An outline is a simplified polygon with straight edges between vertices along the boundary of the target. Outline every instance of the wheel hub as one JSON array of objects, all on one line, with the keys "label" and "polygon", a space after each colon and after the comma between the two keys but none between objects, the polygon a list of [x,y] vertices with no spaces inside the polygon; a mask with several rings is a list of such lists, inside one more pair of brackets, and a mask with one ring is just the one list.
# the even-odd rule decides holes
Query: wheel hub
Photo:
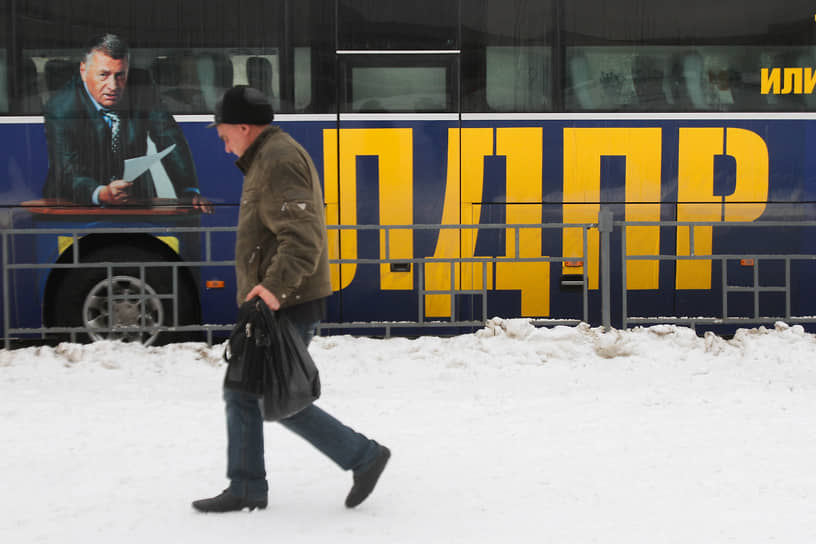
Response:
[{"label": "wheel hub", "polygon": [[132,276],[115,276],[101,281],[90,290],[83,306],[82,317],[84,326],[88,328],[89,336],[95,341],[104,339],[130,341],[137,341],[147,345],[153,344],[160,331],[150,329],[164,324],[164,311],[163,306],[156,292],[151,286]]}]

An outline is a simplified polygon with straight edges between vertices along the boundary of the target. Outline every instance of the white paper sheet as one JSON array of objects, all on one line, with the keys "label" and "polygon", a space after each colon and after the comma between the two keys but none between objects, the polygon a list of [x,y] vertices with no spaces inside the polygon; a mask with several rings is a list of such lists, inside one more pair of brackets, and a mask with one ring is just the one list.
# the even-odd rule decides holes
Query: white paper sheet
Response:
[{"label": "white paper sheet", "polygon": [[175,149],[176,144],[172,144],[160,152],[130,159],[124,160],[124,172],[123,179],[126,181],[133,181],[139,176],[164,157]]}]

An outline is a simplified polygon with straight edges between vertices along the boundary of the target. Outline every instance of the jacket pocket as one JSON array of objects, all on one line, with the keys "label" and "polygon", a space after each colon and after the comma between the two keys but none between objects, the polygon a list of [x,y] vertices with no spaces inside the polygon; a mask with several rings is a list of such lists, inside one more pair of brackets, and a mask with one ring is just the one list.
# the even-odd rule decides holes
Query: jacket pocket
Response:
[{"label": "jacket pocket", "polygon": [[314,206],[310,200],[304,199],[288,199],[280,202],[279,207],[279,214],[282,219],[286,221],[308,220],[314,216]]}]

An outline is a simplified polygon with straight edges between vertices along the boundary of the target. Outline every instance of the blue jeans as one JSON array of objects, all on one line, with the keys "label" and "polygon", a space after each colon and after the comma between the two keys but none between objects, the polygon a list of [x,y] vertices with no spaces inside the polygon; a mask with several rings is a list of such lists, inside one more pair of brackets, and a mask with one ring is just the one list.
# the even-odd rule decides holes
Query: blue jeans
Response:
[{"label": "blue jeans", "polygon": [[[251,499],[266,498],[268,490],[264,460],[263,418],[259,399],[241,393],[225,390],[223,395],[226,405],[228,444],[227,476],[230,481],[229,492],[234,495]],[[378,443],[353,430],[313,404],[295,415],[280,421],[283,426],[305,439],[344,470],[357,470],[368,465],[375,459],[380,447]],[[318,323],[301,324],[295,321],[294,325],[308,347]]]}]

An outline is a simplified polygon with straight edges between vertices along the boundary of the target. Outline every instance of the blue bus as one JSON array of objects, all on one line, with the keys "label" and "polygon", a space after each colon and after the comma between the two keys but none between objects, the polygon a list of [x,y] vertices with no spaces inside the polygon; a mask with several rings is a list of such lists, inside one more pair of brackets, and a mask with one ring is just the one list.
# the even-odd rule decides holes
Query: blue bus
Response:
[{"label": "blue bus", "polygon": [[[110,329],[115,324],[231,323],[235,314],[235,284],[230,266],[242,177],[208,125],[219,94],[236,83],[260,88],[275,105],[276,123],[307,147],[322,175],[329,226],[441,226],[390,230],[387,242],[377,230],[333,230],[329,237],[335,293],[330,300],[328,322],[418,320],[457,320],[481,314],[556,319],[578,317],[581,295],[570,280],[587,278],[592,322],[598,322],[598,236],[578,229],[509,231],[475,229],[488,224],[595,223],[603,206],[621,220],[647,222],[704,222],[705,226],[628,226],[625,252],[637,255],[816,253],[816,241],[807,228],[774,226],[743,231],[710,224],[813,220],[816,120],[816,8],[809,2],[616,0],[274,0],[50,1],[0,0],[0,226],[3,230],[3,329],[98,326],[89,338],[123,337]],[[88,39],[105,33],[121,37],[129,47],[126,95],[144,118],[164,114],[184,136],[172,150],[161,130],[150,130],[131,159],[151,159],[145,199],[121,206],[48,189],[47,179],[69,175],[56,148],[57,124],[83,121],[58,112],[67,88],[83,81]],[[677,316],[704,315],[721,299],[718,262],[653,260],[628,263],[625,275],[630,307],[647,315]],[[792,304],[796,315],[816,315],[807,262],[794,269]],[[482,274],[469,265],[476,257],[556,257],[560,262],[500,262]],[[170,164],[184,152],[191,157],[194,182],[180,190]],[[757,273],[747,258],[734,273],[772,278],[784,273],[770,265]],[[771,315],[785,302],[770,292],[761,300]],[[193,194],[205,198],[215,211],[203,214],[190,202]],[[754,302],[736,297],[729,309],[748,313]],[[168,269],[137,268],[133,262],[173,262]],[[69,266],[79,263],[129,263],[88,269]],[[451,294],[420,294],[420,275],[424,290],[453,288]],[[355,265],[354,259],[387,260],[380,266]],[[174,305],[161,296],[171,290],[179,295]],[[14,263],[36,263],[34,269],[14,268]],[[218,265],[197,269],[204,257]],[[136,303],[126,300],[129,292],[143,295]],[[137,339],[157,341],[155,331]]]}]

